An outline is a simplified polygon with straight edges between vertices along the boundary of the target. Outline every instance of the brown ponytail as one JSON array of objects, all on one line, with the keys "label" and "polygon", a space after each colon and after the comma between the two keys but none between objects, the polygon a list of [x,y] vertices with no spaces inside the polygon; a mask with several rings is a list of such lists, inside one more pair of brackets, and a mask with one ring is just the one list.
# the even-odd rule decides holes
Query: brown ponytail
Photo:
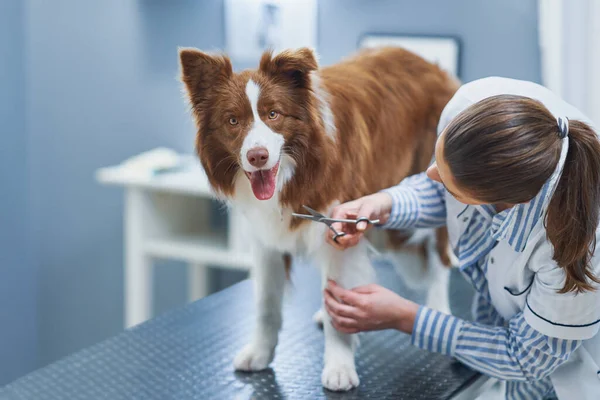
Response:
[{"label": "brown ponytail", "polygon": [[[480,101],[458,115],[446,128],[444,139],[444,156],[457,186],[481,201],[490,204],[504,203],[515,204],[528,202],[534,198],[552,174],[559,160],[562,142],[556,118],[538,101],[523,96],[499,95]],[[569,149],[561,177],[547,211],[546,226],[547,236],[554,248],[553,260],[565,271],[566,281],[560,293],[589,291],[594,289],[593,283],[600,283],[600,278],[593,274],[590,262],[596,247],[596,231],[600,217],[600,141],[591,127],[581,121],[569,120]]]},{"label": "brown ponytail", "polygon": [[600,216],[600,144],[596,133],[585,123],[578,121],[569,121],[569,150],[561,178],[549,206],[547,217],[547,235],[554,247],[554,260],[566,270],[566,282],[560,293],[585,291],[594,289],[591,282],[600,283],[599,278],[594,275],[590,268],[590,261],[596,247],[596,232]]}]

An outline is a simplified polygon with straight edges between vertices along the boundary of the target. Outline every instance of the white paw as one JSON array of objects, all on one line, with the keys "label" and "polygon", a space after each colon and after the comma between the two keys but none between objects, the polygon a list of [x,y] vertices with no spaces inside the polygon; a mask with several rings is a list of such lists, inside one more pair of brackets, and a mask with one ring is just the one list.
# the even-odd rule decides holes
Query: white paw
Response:
[{"label": "white paw", "polygon": [[317,324],[321,326],[323,325],[325,315],[323,309],[321,308],[313,315],[312,320]]},{"label": "white paw", "polygon": [[268,347],[256,345],[252,343],[250,343],[243,348],[237,355],[234,360],[234,366],[236,370],[245,371],[258,371],[266,369],[274,357],[274,350]]},{"label": "white paw", "polygon": [[342,364],[336,364],[325,365],[322,374],[322,385],[327,389],[334,391],[347,391],[359,386],[359,379],[354,365]]}]

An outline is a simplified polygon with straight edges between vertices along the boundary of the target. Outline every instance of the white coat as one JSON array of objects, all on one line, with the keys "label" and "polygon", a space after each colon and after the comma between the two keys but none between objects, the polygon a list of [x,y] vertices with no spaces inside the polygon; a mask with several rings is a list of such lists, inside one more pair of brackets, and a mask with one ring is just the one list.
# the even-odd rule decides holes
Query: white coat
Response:
[{"label": "white coat", "polygon": [[[600,336],[598,332],[600,325],[600,289],[594,292],[560,294],[556,292],[563,287],[566,273],[552,260],[553,248],[547,239],[542,217],[532,230],[524,250],[518,253],[504,240],[500,240],[489,256],[490,260],[486,276],[493,305],[506,321],[522,310],[527,323],[533,328],[546,336],[572,340],[584,340],[583,344],[569,357],[568,361],[558,367],[550,376],[556,393],[559,399],[575,400],[600,399]],[[476,81],[463,86],[458,94],[450,102],[442,115],[439,128],[440,132],[460,112],[475,102],[496,94],[512,94],[525,96],[539,100],[557,117],[565,116],[572,120],[580,120],[594,126],[582,113],[546,89],[533,83],[509,79],[492,77]],[[475,207],[463,205],[446,192],[447,222],[450,242],[454,247],[466,228]],[[592,261],[595,274],[600,277],[600,255],[597,251]]]}]

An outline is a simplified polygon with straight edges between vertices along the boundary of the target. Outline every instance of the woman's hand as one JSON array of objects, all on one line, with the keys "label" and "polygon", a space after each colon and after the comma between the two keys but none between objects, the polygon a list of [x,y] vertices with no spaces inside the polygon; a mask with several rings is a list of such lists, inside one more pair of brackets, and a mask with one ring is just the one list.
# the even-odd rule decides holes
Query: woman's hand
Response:
[{"label": "woman's hand", "polygon": [[343,289],[330,279],[324,293],[325,307],[331,318],[333,326],[339,331],[346,333],[355,333],[363,331],[390,329],[396,329],[406,333],[411,334],[419,306],[387,289],[375,284],[358,287],[351,290]]},{"label": "woman's hand", "polygon": [[[334,208],[331,216],[332,218],[349,219],[367,218],[372,220],[379,219],[380,223],[384,223],[388,220],[392,206],[392,197],[386,193],[380,192],[357,199],[340,205]],[[365,222],[361,222],[357,224],[351,223],[336,223],[332,225],[336,231],[345,233],[345,235],[337,238],[337,241],[333,241],[330,230],[327,233],[327,239],[328,243],[341,250],[355,246],[370,225]]]}]

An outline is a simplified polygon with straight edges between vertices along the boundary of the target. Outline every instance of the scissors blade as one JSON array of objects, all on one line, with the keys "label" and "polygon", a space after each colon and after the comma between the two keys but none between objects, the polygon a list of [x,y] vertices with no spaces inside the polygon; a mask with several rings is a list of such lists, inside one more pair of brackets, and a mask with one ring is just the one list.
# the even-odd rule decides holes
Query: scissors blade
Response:
[{"label": "scissors blade", "polygon": [[320,218],[312,215],[301,214],[297,213],[292,213],[292,216],[295,217],[303,219],[305,219],[313,221],[320,222]]},{"label": "scissors blade", "polygon": [[339,219],[327,217],[320,218],[322,222],[331,223],[355,223],[358,221],[351,219]]},{"label": "scissors blade", "polygon": [[315,217],[319,218],[320,219],[325,219],[326,217],[326,216],[309,207],[305,205],[303,205],[304,210],[305,209],[311,214]]},{"label": "scissors blade", "polygon": [[[329,218],[313,209],[303,204],[303,208],[307,210],[311,215],[292,213],[292,216],[310,220],[327,224],[332,231],[337,234],[338,232],[333,229],[330,223],[336,222],[340,222],[357,223],[358,220],[353,220],[335,219]],[[381,256],[381,254],[372,244],[367,238],[363,238],[369,251],[377,256]],[[374,223],[378,223],[379,219],[374,221],[368,221]]]},{"label": "scissors blade", "polygon": [[374,225],[378,224],[381,221],[378,219],[373,220],[361,219],[352,219],[332,218],[326,217],[321,219],[322,222],[333,223],[342,223],[357,224],[360,222],[365,222]]}]

